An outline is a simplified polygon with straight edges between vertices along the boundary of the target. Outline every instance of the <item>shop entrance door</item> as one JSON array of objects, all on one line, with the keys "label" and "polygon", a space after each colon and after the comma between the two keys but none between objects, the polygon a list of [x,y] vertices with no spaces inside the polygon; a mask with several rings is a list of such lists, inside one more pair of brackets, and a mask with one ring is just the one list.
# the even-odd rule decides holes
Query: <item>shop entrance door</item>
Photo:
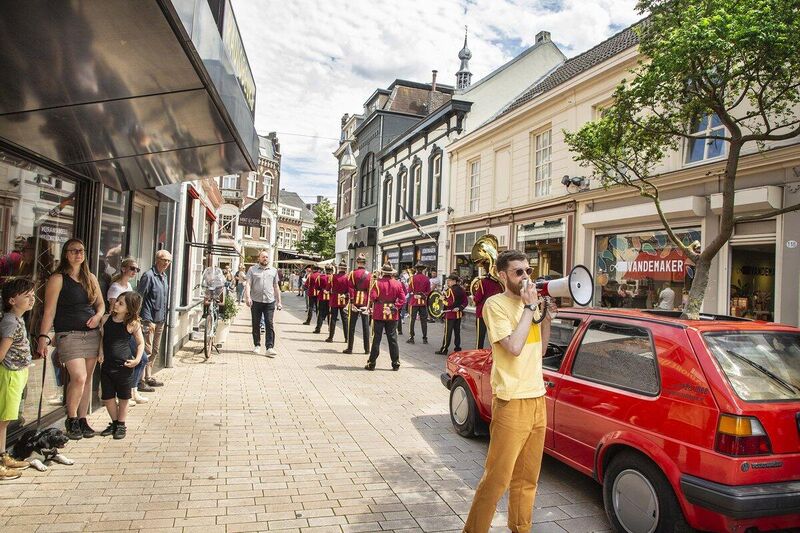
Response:
[{"label": "shop entrance door", "polygon": [[775,242],[771,243],[747,244],[732,244],[730,262],[730,293],[729,310],[731,315],[761,320],[771,321],[775,320],[774,309],[776,271],[775,250]]}]

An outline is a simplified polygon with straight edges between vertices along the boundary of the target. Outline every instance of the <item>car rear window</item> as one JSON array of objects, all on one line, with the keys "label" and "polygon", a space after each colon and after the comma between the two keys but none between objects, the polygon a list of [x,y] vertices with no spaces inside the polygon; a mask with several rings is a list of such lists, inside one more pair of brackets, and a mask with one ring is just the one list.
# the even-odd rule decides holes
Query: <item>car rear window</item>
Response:
[{"label": "car rear window", "polygon": [[705,342],[722,369],[735,392],[743,401],[756,401],[800,400],[800,335],[791,333],[752,331],[738,331],[721,333],[708,333],[704,335]]}]

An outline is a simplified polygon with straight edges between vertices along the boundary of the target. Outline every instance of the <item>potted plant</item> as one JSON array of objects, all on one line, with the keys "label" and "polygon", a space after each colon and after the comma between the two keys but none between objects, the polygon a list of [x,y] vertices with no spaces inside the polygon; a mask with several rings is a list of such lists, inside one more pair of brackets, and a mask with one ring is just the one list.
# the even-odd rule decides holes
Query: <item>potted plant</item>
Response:
[{"label": "potted plant", "polygon": [[227,337],[230,324],[237,313],[237,307],[236,300],[229,292],[225,297],[223,305],[219,309],[219,318],[221,322],[217,324],[216,341],[219,344],[224,343]]}]

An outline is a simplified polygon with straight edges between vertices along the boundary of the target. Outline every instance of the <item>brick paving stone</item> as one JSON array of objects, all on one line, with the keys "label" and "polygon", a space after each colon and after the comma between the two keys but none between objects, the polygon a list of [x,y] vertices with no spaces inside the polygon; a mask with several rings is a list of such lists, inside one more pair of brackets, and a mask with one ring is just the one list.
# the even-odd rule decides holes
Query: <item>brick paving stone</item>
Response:
[{"label": "brick paving stone", "polygon": [[[158,373],[166,385],[149,394],[151,402],[129,409],[128,436],[123,442],[100,437],[69,443],[64,453],[77,462],[71,467],[55,465],[45,473],[26,471],[21,479],[0,484],[0,500],[10,504],[0,510],[0,528],[4,531],[117,531],[129,528],[144,531],[336,531],[343,532],[460,530],[482,471],[489,440],[460,438],[451,427],[446,391],[438,380],[446,357],[433,354],[441,339],[442,325],[430,324],[430,345],[408,345],[400,336],[402,370],[391,373],[385,342],[375,372],[363,372],[364,354],[342,355],[343,343],[325,344],[303,322],[302,299],[284,296],[285,309],[275,315],[277,357],[271,359],[250,354],[249,314],[242,308],[220,353],[204,363],[198,342],[190,342],[175,357],[175,367]],[[538,532],[605,530],[610,528],[603,512],[601,490],[594,481],[545,456],[534,514]],[[466,320],[462,334],[464,347],[474,344],[474,321]],[[89,416],[93,427],[104,428],[108,417],[101,409]],[[506,498],[499,503],[495,526],[504,526]]]}]

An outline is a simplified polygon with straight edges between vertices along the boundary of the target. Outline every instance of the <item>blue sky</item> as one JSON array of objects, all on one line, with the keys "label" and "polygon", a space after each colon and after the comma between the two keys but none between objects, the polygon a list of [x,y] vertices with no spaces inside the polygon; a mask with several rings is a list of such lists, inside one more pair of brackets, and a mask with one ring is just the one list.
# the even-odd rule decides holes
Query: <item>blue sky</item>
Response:
[{"label": "blue sky", "polygon": [[378,88],[388,86],[396,77],[429,83],[432,69],[438,70],[438,82],[453,85],[459,65],[457,55],[463,43],[465,25],[469,26],[469,47],[474,55],[470,63],[474,83],[533,44],[536,33],[546,29],[567,57],[578,54],[639,19],[634,0],[408,0],[389,2],[382,0],[291,0],[231,0],[257,85],[256,128],[260,134],[278,131],[283,155],[281,187],[298,193],[306,200],[321,194],[335,200],[337,167],[332,153],[338,145],[341,116],[345,113],[360,113],[367,97]]}]

